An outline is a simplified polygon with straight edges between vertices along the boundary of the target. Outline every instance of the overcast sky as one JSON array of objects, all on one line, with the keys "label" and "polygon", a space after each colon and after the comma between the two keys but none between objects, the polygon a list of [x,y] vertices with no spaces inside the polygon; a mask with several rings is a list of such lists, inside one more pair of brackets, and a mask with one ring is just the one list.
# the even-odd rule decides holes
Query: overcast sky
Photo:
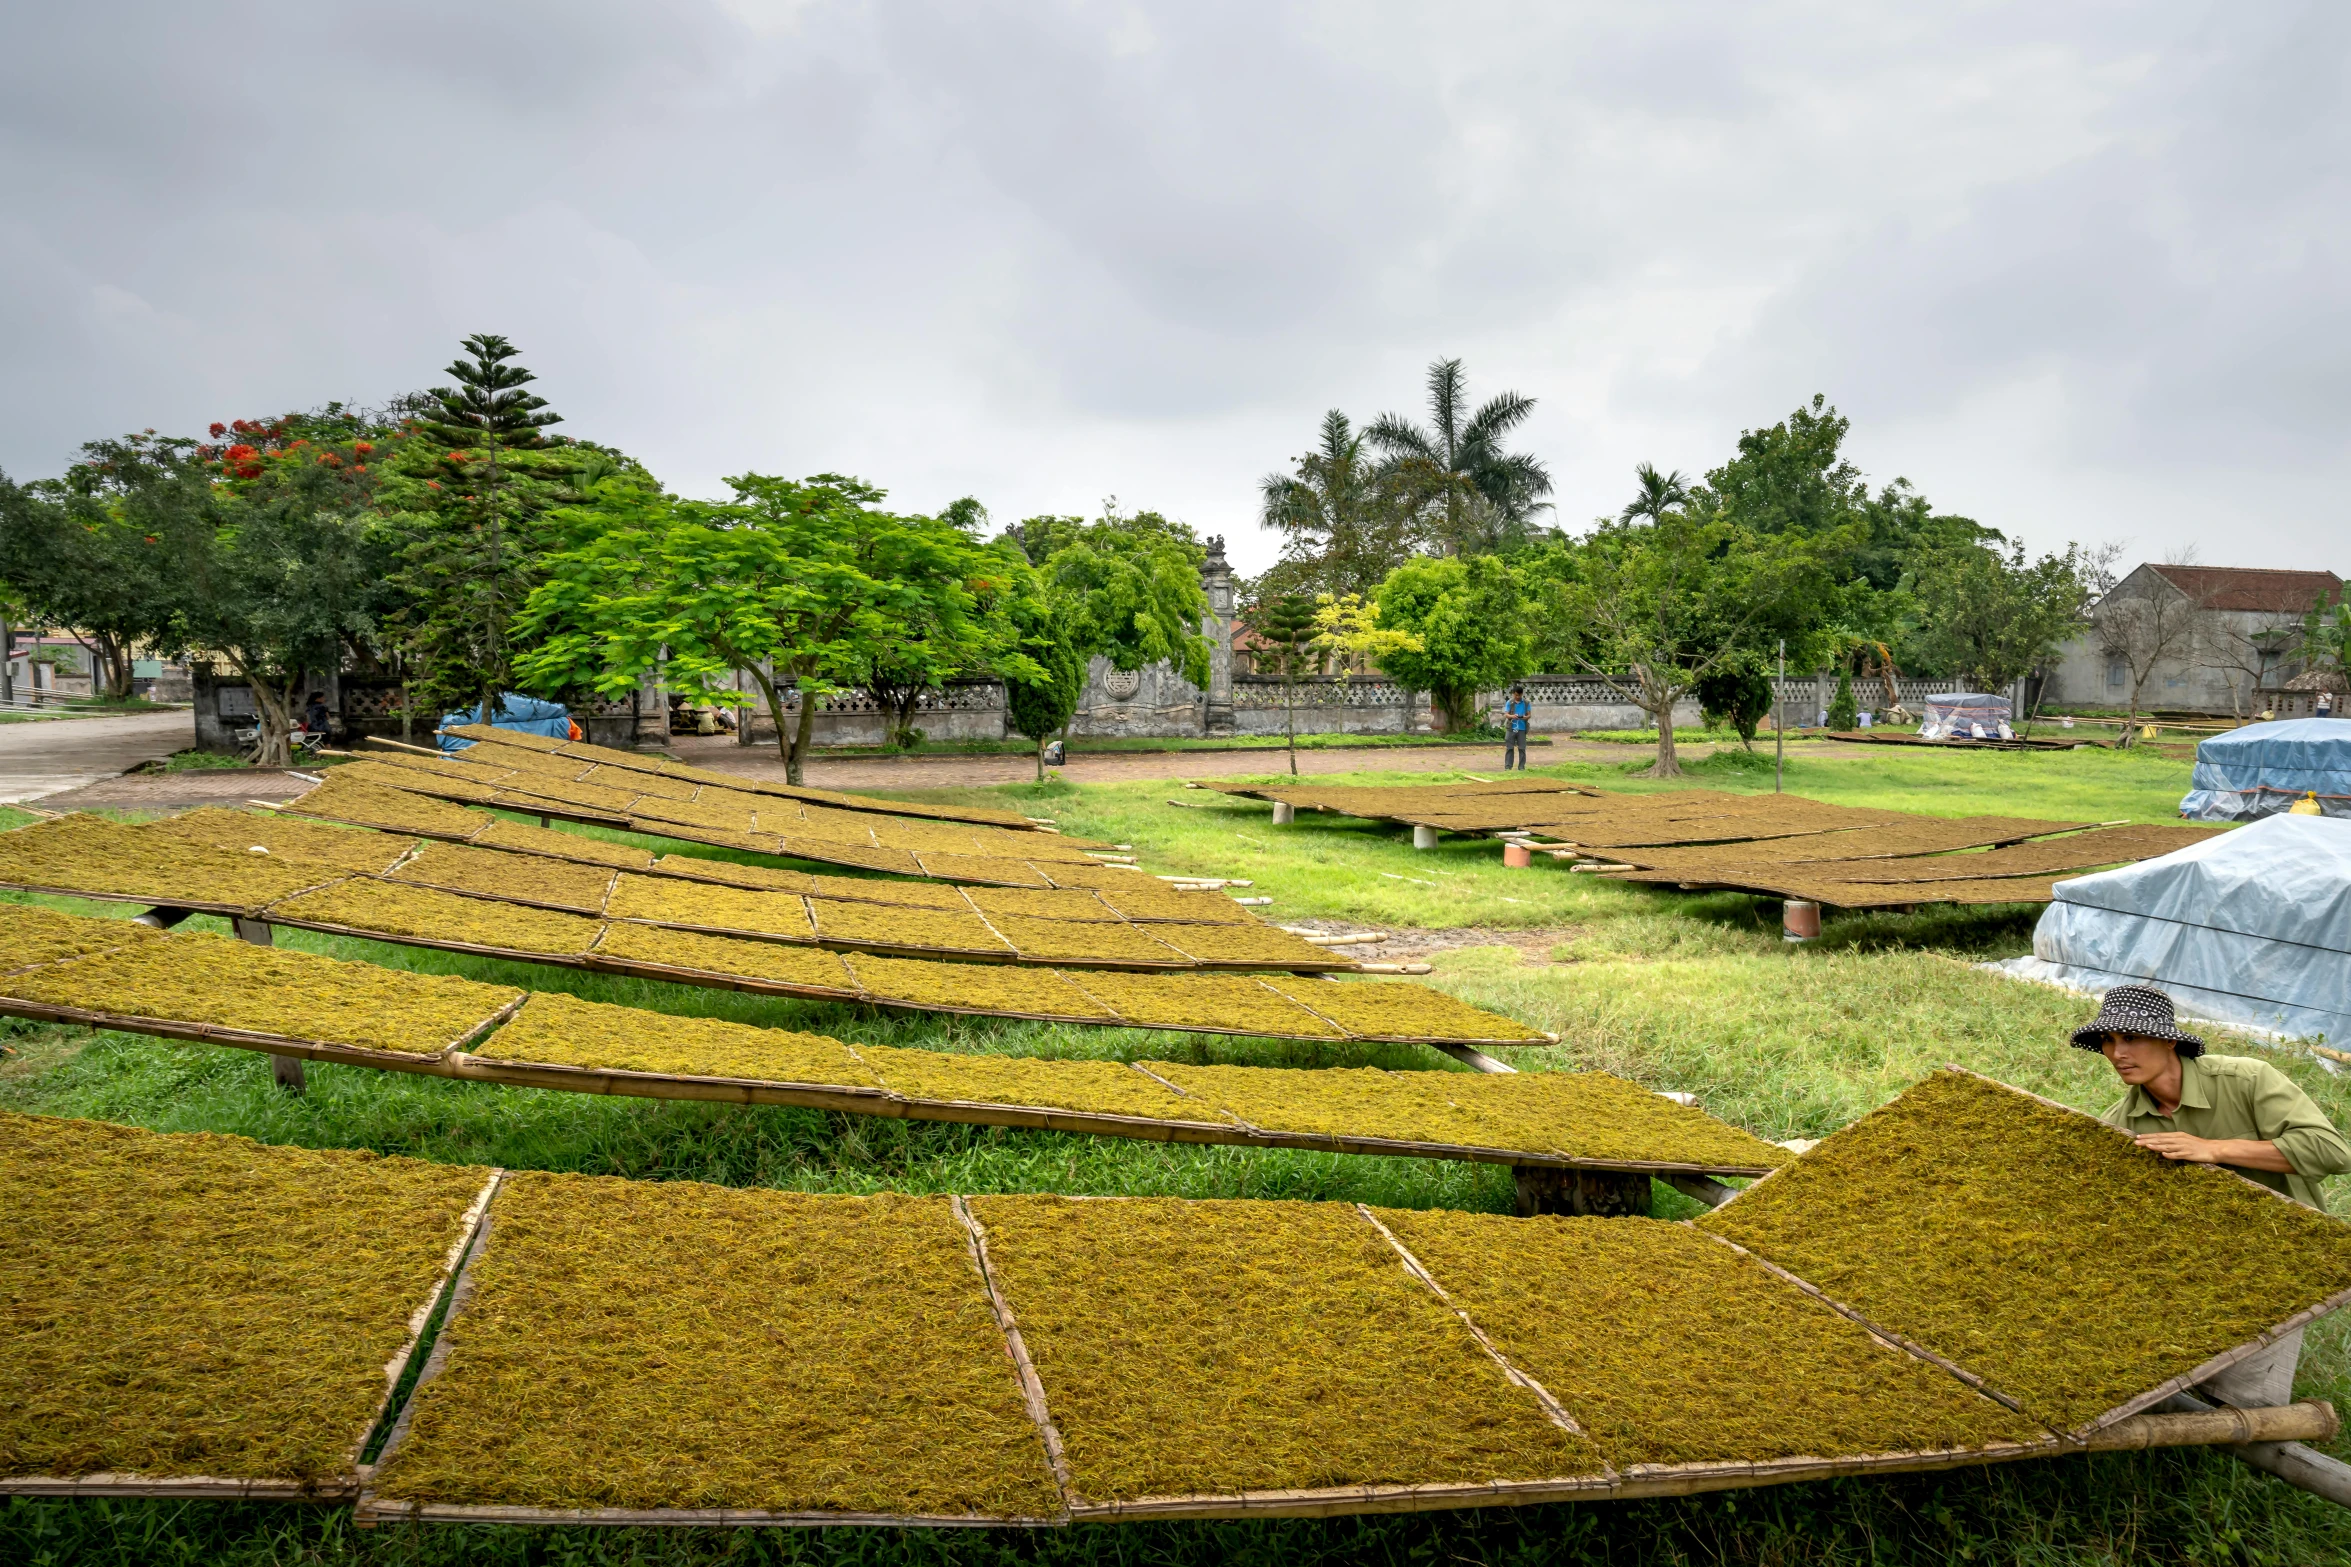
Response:
[{"label": "overcast sky", "polygon": [[1307,448],[1323,410],[1418,412],[1427,361],[1463,357],[1477,397],[1510,387],[1539,400],[1523,444],[1551,465],[1563,523],[1622,505],[1637,461],[1700,472],[1817,391],[1852,417],[1855,462],[2042,548],[2113,538],[2152,558],[2195,544],[2208,564],[2351,567],[2346,139],[2351,6],[2132,4],[1282,4],[763,0],[194,7],[85,0],[0,14],[0,467],[19,479],[58,472],[80,440],[434,385],[464,332],[511,336],[571,433],[626,447],[681,493],[715,495],[733,472],[855,472],[919,511],[975,493],[998,518],[1148,505],[1228,538],[1237,565],[1261,570],[1275,547],[1254,525],[1257,480]]}]

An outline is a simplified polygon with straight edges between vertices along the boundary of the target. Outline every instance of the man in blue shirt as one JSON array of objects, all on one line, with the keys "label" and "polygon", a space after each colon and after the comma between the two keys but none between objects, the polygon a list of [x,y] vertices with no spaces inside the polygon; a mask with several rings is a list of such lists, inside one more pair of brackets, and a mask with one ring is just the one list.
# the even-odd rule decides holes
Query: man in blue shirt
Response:
[{"label": "man in blue shirt", "polygon": [[1513,684],[1504,709],[1505,746],[1504,769],[1511,770],[1514,755],[1518,770],[1525,770],[1527,739],[1531,710],[1523,684]]}]

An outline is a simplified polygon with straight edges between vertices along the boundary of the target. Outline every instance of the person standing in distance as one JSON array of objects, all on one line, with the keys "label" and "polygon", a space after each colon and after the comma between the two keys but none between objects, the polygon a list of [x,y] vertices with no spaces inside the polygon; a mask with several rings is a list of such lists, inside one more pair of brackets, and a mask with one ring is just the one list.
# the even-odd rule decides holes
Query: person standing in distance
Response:
[{"label": "person standing in distance", "polygon": [[1528,729],[1531,717],[1531,705],[1525,695],[1526,688],[1520,683],[1512,685],[1504,710],[1505,747],[1504,770],[1512,769],[1514,753],[1518,770],[1525,770]]}]

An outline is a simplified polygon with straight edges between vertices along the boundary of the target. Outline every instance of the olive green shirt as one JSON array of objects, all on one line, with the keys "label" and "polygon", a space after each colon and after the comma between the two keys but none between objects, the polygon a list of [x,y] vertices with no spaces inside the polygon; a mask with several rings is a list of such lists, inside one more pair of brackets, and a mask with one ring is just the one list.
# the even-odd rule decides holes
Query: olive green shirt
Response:
[{"label": "olive green shirt", "polygon": [[2318,1178],[2351,1171],[2351,1148],[2306,1093],[2272,1065],[2254,1058],[2207,1054],[2182,1060],[2180,1101],[2174,1116],[2163,1116],[2145,1087],[2133,1087],[2102,1119],[2137,1135],[2177,1131],[2209,1140],[2239,1139],[2273,1143],[2294,1169],[2291,1175],[2225,1166],[2314,1208],[2324,1209]]}]

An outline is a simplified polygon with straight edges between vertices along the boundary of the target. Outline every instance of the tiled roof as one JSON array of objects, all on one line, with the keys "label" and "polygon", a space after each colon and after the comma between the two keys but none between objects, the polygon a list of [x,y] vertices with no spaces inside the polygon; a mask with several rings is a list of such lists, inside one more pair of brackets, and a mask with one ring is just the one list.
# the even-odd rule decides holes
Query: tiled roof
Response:
[{"label": "tiled roof", "polygon": [[2340,600],[2344,581],[2332,572],[2276,569],[2253,569],[2160,564],[2151,568],[2204,608],[2226,611],[2248,611],[2305,614],[2322,595],[2330,601]]}]

